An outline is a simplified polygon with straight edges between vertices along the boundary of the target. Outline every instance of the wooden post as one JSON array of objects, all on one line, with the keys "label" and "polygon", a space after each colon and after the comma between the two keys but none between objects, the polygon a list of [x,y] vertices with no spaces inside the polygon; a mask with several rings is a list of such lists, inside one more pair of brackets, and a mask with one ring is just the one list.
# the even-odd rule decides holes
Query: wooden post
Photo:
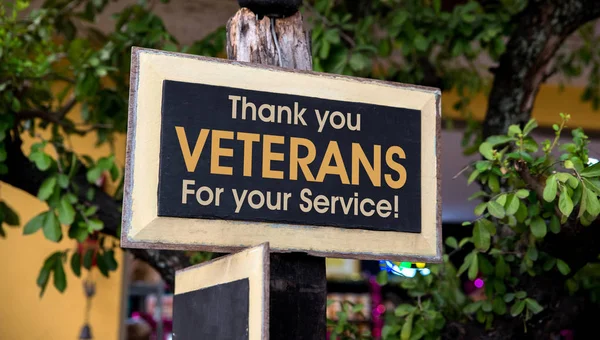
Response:
[{"label": "wooden post", "polygon": [[[300,339],[313,340],[321,340],[326,338],[326,283],[325,258],[311,256],[301,253],[270,254],[270,340],[293,340]],[[309,34],[304,30],[302,16],[299,11],[287,18],[271,19],[267,17],[259,20],[257,15],[248,9],[242,8],[227,23],[227,51],[229,59],[283,67],[301,70],[312,70],[312,61]],[[274,31],[277,38],[277,44],[272,36]]]}]

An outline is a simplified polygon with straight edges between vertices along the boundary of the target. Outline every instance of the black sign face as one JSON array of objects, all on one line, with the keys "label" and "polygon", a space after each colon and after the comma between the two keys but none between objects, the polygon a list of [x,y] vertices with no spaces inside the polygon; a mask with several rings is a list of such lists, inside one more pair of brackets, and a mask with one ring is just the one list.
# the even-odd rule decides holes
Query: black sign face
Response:
[{"label": "black sign face", "polygon": [[223,340],[249,340],[249,280],[246,278],[241,280],[225,283],[201,289],[174,295],[173,317],[174,339],[179,340],[195,340],[200,339]]},{"label": "black sign face", "polygon": [[421,204],[421,112],[417,110],[283,94],[165,80],[163,84],[160,136],[158,199],[158,216],[169,217],[236,220],[386,231],[421,232],[422,209]]}]

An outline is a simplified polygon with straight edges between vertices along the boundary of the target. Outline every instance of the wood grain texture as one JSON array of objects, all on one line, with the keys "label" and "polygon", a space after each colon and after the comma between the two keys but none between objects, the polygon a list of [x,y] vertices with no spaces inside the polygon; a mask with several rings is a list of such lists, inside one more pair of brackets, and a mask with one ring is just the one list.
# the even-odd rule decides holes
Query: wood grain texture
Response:
[{"label": "wood grain texture", "polygon": [[303,28],[302,14],[298,12],[289,17],[275,20],[275,29],[281,53],[282,66],[278,64],[278,54],[271,30],[271,24],[269,18],[258,19],[254,13],[246,8],[242,8],[227,22],[227,53],[229,59],[266,65],[280,66],[284,68],[301,70],[312,71],[312,58],[310,50],[310,37]]}]

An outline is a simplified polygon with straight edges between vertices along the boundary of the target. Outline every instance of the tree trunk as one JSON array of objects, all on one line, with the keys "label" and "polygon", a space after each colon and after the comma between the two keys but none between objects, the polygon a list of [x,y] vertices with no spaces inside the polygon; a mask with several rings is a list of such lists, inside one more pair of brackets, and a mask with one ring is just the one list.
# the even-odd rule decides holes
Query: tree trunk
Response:
[{"label": "tree trunk", "polygon": [[[309,35],[303,28],[303,21],[302,16],[299,12],[287,18],[275,20],[275,30],[281,55],[277,54],[277,48],[273,38],[270,19],[265,17],[261,20],[257,20],[257,16],[247,8],[242,8],[227,22],[227,53],[229,59],[301,70],[312,70],[312,60]],[[281,66],[279,62],[279,55],[281,59]]]}]

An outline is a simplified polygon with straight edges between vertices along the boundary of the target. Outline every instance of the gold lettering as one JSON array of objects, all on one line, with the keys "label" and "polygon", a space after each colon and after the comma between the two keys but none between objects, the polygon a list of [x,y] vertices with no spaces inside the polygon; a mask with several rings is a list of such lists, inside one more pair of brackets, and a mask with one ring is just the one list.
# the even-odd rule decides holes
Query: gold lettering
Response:
[{"label": "gold lettering", "polygon": [[[350,184],[348,176],[338,144],[334,141],[330,141],[316,179],[317,182],[323,182],[326,175],[338,175],[340,179],[343,184]],[[332,158],[335,162],[335,166],[331,165]]]},{"label": "gold lettering", "polygon": [[237,132],[237,139],[244,142],[243,149],[244,147],[243,174],[246,177],[251,177],[252,173],[252,160],[253,148],[252,144],[260,140],[260,134],[251,133]]},{"label": "gold lettering", "polygon": [[386,155],[386,164],[393,170],[398,173],[399,177],[396,181],[393,179],[391,174],[385,174],[385,180],[388,186],[393,189],[397,189],[401,188],[405,185],[407,178],[406,170],[404,166],[394,161],[393,157],[394,153],[398,155],[400,159],[405,159],[406,157],[404,150],[398,146],[392,146],[387,150]]},{"label": "gold lettering", "polygon": [[228,166],[220,166],[220,157],[233,157],[233,149],[230,149],[221,147],[220,143],[222,139],[230,139],[230,140],[234,138],[234,134],[232,131],[212,130],[211,149],[211,159],[210,170],[211,174],[229,175],[233,175],[233,168]]},{"label": "gold lettering", "polygon": [[[314,177],[308,165],[313,162],[316,156],[316,149],[314,144],[309,140],[304,138],[290,137],[290,180],[298,180],[298,168],[300,168],[306,180],[313,182],[315,181]],[[299,158],[298,156],[299,146],[304,146],[308,151],[307,157]]]},{"label": "gold lettering", "polygon": [[366,172],[374,186],[379,187],[381,186],[381,145],[373,145],[373,162],[372,166],[359,143],[352,143],[352,185],[359,185],[360,179],[359,180],[360,172],[359,166],[361,165]]},{"label": "gold lettering", "polygon": [[188,172],[194,172],[198,162],[200,156],[210,131],[209,129],[201,129],[194,147],[193,152],[190,151],[188,142],[184,127],[176,126],[176,132],[182,153],[186,166]]},{"label": "gold lettering", "polygon": [[271,161],[284,161],[284,154],[282,153],[272,152],[271,147],[272,144],[284,144],[284,136],[267,135],[263,135],[263,155],[262,174],[263,178],[282,179],[285,177],[283,171],[275,170],[271,170]]}]

